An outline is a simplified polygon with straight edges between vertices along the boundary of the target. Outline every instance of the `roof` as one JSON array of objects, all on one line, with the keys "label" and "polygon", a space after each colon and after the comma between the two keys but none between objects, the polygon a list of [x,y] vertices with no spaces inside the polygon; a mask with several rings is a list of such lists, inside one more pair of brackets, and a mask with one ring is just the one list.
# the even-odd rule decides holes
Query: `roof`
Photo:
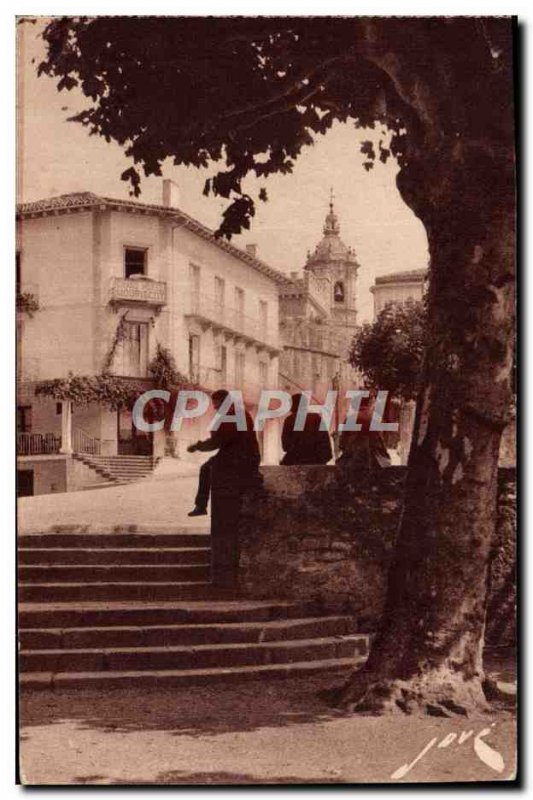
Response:
[{"label": "roof", "polygon": [[162,205],[143,203],[138,201],[117,199],[99,195],[89,192],[76,192],[25,203],[17,204],[17,219],[27,219],[54,214],[66,214],[74,212],[97,210],[111,210],[158,215],[176,220],[184,227],[188,229],[239,259],[280,285],[286,285],[291,281],[287,276],[246,251],[239,248],[224,239],[215,237],[215,233],[209,228],[177,208]]},{"label": "roof", "polygon": [[336,261],[357,263],[354,251],[345,244],[340,237],[340,227],[337,216],[334,211],[333,202],[331,199],[323,230],[323,238],[316,247],[313,254],[309,254],[307,259],[306,268],[310,268],[315,264],[319,264],[328,263]]},{"label": "roof", "polygon": [[411,270],[400,272],[391,273],[386,275],[376,277],[375,281],[375,285],[378,285],[394,283],[422,283],[428,275],[428,268],[423,268],[421,269]]}]

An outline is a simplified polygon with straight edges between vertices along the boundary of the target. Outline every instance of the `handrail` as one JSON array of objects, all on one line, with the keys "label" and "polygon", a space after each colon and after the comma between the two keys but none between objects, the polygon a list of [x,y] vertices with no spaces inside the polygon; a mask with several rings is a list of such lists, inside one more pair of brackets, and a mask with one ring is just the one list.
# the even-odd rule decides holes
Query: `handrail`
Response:
[{"label": "handrail", "polygon": [[74,429],[72,433],[72,443],[73,451],[77,453],[85,453],[95,455],[100,455],[100,446],[101,444],[100,439],[91,436],[82,429]]}]

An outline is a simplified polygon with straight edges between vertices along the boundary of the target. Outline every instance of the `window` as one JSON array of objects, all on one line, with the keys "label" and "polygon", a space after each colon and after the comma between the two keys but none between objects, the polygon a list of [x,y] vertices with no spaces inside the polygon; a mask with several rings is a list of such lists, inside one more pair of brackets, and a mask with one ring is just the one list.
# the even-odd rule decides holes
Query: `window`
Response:
[{"label": "window", "polygon": [[244,290],[236,286],[235,291],[235,303],[237,322],[238,326],[242,327],[244,320]]},{"label": "window", "polygon": [[200,348],[200,336],[192,334],[189,337],[189,378],[194,381],[199,381]]},{"label": "window", "polygon": [[215,305],[217,309],[223,309],[225,302],[225,281],[221,278],[215,275]]},{"label": "window", "polygon": [[266,301],[260,300],[259,303],[259,318],[262,334],[266,333],[268,326],[268,305]]},{"label": "window", "polygon": [[220,372],[220,379],[222,383],[226,383],[227,379],[227,349],[225,345],[220,345],[218,353],[218,368]]},{"label": "window", "polygon": [[17,406],[17,418],[16,422],[17,426],[17,433],[31,433],[32,425],[32,406]]},{"label": "window", "polygon": [[23,331],[22,322],[17,319],[16,326],[16,376],[18,381],[22,380],[22,339]]},{"label": "window", "polygon": [[21,254],[17,250],[16,257],[16,292],[18,296],[21,292]]},{"label": "window", "polygon": [[149,330],[148,323],[132,322],[124,322],[124,335],[121,350],[122,362],[119,366],[119,370],[118,374],[125,376],[138,377],[145,377],[147,373],[148,359],[148,342]]},{"label": "window", "polygon": [[190,289],[192,306],[192,313],[199,313],[200,295],[200,269],[197,265],[190,264],[189,267]]},{"label": "window", "polygon": [[244,352],[236,352],[235,357],[235,382],[237,387],[242,387],[244,381],[245,361],[245,356]]},{"label": "window", "polygon": [[146,274],[147,249],[126,247],[125,250],[124,262],[125,266],[125,277],[129,278],[134,275],[142,275]]},{"label": "window", "polygon": [[268,379],[268,364],[263,361],[259,361],[259,377],[261,386],[264,387],[267,385]]},{"label": "window", "polygon": [[61,402],[57,402],[56,405],[56,415],[61,415],[62,413],[62,404]]}]

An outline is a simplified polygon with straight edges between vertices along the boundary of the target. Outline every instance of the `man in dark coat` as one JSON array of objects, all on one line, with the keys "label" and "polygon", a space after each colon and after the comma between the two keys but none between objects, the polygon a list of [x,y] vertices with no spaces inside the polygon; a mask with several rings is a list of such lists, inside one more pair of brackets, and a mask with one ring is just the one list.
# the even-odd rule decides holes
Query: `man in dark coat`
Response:
[{"label": "man in dark coat", "polygon": [[[207,514],[207,505],[211,493],[211,584],[219,590],[229,590],[232,597],[237,589],[240,557],[240,542],[239,527],[242,500],[245,492],[261,486],[262,478],[259,472],[260,452],[251,417],[245,412],[246,430],[239,430],[236,422],[222,422],[217,430],[212,432],[208,440],[198,442],[187,449],[191,452],[207,452],[218,450],[217,454],[204,463],[200,470],[199,486],[194,509],[188,516]],[[229,394],[225,389],[213,393],[211,399],[214,407],[217,411]]]},{"label": "man in dark coat", "polygon": [[[210,492],[213,479],[229,487],[242,487],[256,484],[259,476],[260,453],[256,435],[253,429],[253,422],[249,414],[245,411],[246,431],[239,431],[236,422],[222,422],[217,430],[212,432],[209,438],[191,445],[187,448],[189,452],[207,452],[218,450],[217,454],[205,462],[200,469],[198,490],[195,501],[195,506],[188,516],[197,516],[206,515]],[[218,390],[212,394],[211,399],[214,409],[218,410],[230,393],[225,390]]]},{"label": "man in dark coat", "polygon": [[326,464],[332,459],[332,451],[328,431],[320,429],[321,415],[314,413],[308,413],[305,419],[304,428],[300,431],[294,430],[298,410],[302,395],[296,393],[292,398],[291,412],[284,422],[282,432],[282,445],[285,455],[281,461],[281,465],[295,465]]}]

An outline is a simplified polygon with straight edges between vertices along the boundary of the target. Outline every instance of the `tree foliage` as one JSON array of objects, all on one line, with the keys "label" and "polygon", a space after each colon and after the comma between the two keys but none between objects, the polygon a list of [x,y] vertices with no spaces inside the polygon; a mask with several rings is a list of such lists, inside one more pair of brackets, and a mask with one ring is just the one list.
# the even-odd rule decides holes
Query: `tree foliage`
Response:
[{"label": "tree foliage", "polygon": [[378,390],[387,390],[391,395],[408,400],[415,399],[421,387],[422,375],[422,362],[426,339],[426,312],[423,302],[410,300],[403,304],[388,304],[380,313],[374,322],[362,325],[353,340],[349,356],[349,362],[363,373],[367,384],[372,388]]},{"label": "tree foliage", "polygon": [[[514,324],[515,190],[512,21],[508,18],[439,17],[261,18],[78,17],[54,19],[43,33],[49,51],[39,70],[58,80],[58,89],[79,87],[89,102],[74,118],[90,131],[122,145],[134,164],[123,175],[138,195],[141,173],[159,175],[167,157],[177,164],[213,167],[204,192],[229,199],[218,233],[229,238],[250,224],[257,200],[267,199],[260,182],[273,173],[289,173],[301,151],[338,119],[377,131],[362,147],[367,170],[395,156],[400,167],[396,184],[404,201],[425,225],[431,266],[424,364],[405,489],[405,498],[382,622],[365,665],[349,679],[341,698],[349,708],[450,714],[486,708],[482,655],[488,579],[495,525],[496,480],[501,432],[509,417]],[[243,189],[245,176],[260,178],[256,198]]]},{"label": "tree foliage", "polygon": [[[301,150],[312,143],[314,134],[325,133],[336,120],[354,120],[357,126],[383,130],[376,150],[371,141],[362,144],[367,169],[393,155],[403,167],[429,144],[438,175],[441,150],[450,135],[454,138],[460,168],[461,150],[469,141],[497,137],[507,123],[506,114],[494,114],[494,95],[499,106],[506,103],[510,56],[509,26],[496,19],[438,18],[359,18],[267,17],[262,18],[66,17],[53,19],[43,32],[48,54],[37,70],[56,79],[59,91],[79,88],[90,104],[72,117],[94,133],[119,143],[134,163],[122,175],[138,196],[142,175],[160,175],[166,158],[177,165],[218,166],[205,184],[205,193],[229,199],[218,233],[227,237],[249,227],[257,199],[266,200],[264,185],[254,197],[244,191],[242,181],[248,173],[262,179],[274,173],[290,173]],[[494,91],[480,96],[480,81],[494,85]],[[431,103],[430,113],[420,114],[420,104]],[[465,112],[465,100],[475,105],[475,113]],[[438,82],[436,96],[427,95]],[[479,147],[480,160],[488,155]],[[417,80],[422,73],[427,86]]]}]

